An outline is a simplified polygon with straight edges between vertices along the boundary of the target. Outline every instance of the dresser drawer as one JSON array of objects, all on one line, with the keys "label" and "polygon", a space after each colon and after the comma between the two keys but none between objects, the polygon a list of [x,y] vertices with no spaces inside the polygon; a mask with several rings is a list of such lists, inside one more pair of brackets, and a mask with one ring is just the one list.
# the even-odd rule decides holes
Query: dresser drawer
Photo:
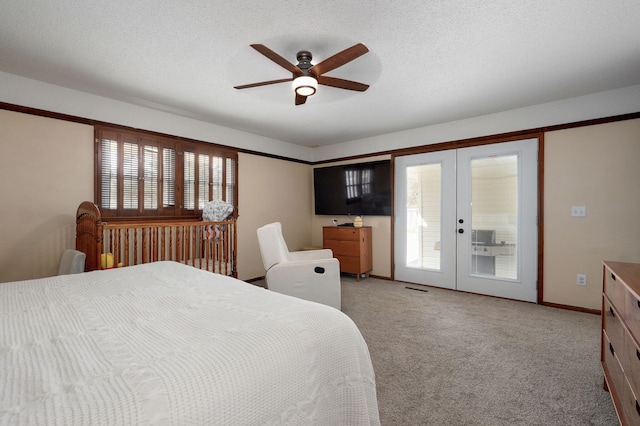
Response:
[{"label": "dresser drawer", "polygon": [[624,373],[618,359],[617,354],[606,333],[603,330],[603,338],[602,342],[603,346],[603,366],[607,375],[607,380],[610,392],[616,392],[618,395],[618,399],[622,397],[623,386],[625,383]]},{"label": "dresser drawer", "polygon": [[619,311],[614,308],[609,302],[609,301],[605,296],[603,307],[604,307],[603,316],[603,325],[609,340],[619,357],[622,356],[624,348],[624,336],[626,332],[619,316]]},{"label": "dresser drawer", "polygon": [[330,248],[333,252],[335,257],[336,256],[344,255],[349,256],[358,256],[360,251],[359,250],[359,243],[356,241],[330,240],[324,240],[324,248]]},{"label": "dresser drawer", "polygon": [[360,260],[358,257],[348,256],[342,256],[338,255],[337,257],[340,263],[340,269],[342,272],[355,273],[360,273],[360,267],[361,269]]},{"label": "dresser drawer", "polygon": [[343,240],[358,241],[360,233],[359,229],[348,227],[324,227],[323,230],[323,238],[326,240]]},{"label": "dresser drawer", "polygon": [[624,319],[626,323],[630,333],[638,339],[640,339],[640,302],[633,293],[629,291],[625,291],[625,308]]},{"label": "dresser drawer", "polygon": [[625,377],[624,381],[621,398],[622,409],[625,420],[624,424],[636,426],[640,425],[640,405],[637,400],[636,396]]},{"label": "dresser drawer", "polygon": [[614,273],[609,269],[605,267],[604,274],[604,292],[607,296],[611,302],[618,310],[622,310],[625,305],[625,296],[626,290],[623,284],[619,281]]},{"label": "dresser drawer", "polygon": [[624,340],[624,356],[620,361],[630,384],[635,394],[640,395],[640,349],[633,338],[627,333],[625,333]]}]

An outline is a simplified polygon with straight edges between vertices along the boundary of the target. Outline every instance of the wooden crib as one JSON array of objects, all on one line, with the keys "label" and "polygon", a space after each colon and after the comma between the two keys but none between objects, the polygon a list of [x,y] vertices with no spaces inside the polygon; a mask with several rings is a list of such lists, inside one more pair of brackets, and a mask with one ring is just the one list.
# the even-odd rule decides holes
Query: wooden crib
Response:
[{"label": "wooden crib", "polygon": [[197,221],[144,221],[113,223],[103,222],[99,208],[93,202],[82,202],[78,208],[76,216],[76,249],[86,254],[85,271],[122,267],[158,261],[169,260],[180,262],[201,269],[237,278],[236,257],[237,236],[235,219],[219,222]]}]

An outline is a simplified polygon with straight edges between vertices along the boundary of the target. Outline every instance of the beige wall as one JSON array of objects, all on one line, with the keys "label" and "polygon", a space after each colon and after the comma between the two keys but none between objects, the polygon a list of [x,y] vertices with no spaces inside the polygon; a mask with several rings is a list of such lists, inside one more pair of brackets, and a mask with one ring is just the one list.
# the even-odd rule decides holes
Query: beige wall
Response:
[{"label": "beige wall", "polygon": [[[372,226],[372,254],[373,266],[372,275],[388,278],[392,276],[391,269],[391,249],[392,245],[391,236],[391,217],[387,216],[365,216],[363,219],[364,226]],[[332,226],[332,219],[335,217],[339,223],[346,222],[350,220],[347,216],[336,216],[313,215],[312,222],[312,244],[318,246],[322,246],[322,226]],[[365,159],[345,161],[323,164],[317,167],[324,167],[343,164],[390,159],[389,155],[382,156],[368,157]],[[314,211],[313,198],[311,195],[311,215]],[[311,183],[310,190],[313,195],[313,184]]]},{"label": "beige wall", "polygon": [[239,176],[238,263],[239,279],[249,279],[264,276],[265,271],[263,267],[257,240],[256,229],[265,224],[277,221],[282,223],[284,237],[290,250],[295,251],[311,244],[312,169],[309,165],[248,154],[239,154]]},{"label": "beige wall", "polygon": [[[640,262],[640,129],[640,120],[633,120],[552,132],[545,134],[544,243],[544,301],[554,303],[597,309],[601,307],[602,280],[601,261],[606,260]],[[586,206],[586,217],[571,218],[570,211],[571,206]],[[587,287],[581,287],[576,284],[576,274],[587,274]]]},{"label": "beige wall", "polygon": [[[640,180],[640,119],[546,133],[545,138],[545,205],[544,262],[545,302],[596,309],[600,308],[601,277],[600,264],[603,259],[640,262],[640,191],[638,187]],[[1,203],[0,208],[0,282],[55,275],[62,250],[73,246],[73,223],[75,210],[81,201],[93,199],[93,128],[89,126],[8,111],[0,110],[0,169],[3,177],[0,184]],[[239,157],[239,178],[238,269],[241,280],[264,276],[255,229],[274,220],[283,223],[285,237],[292,251],[308,245],[322,245],[322,226],[330,225],[331,216],[313,216],[312,165],[241,153]],[[391,277],[391,217],[364,217],[365,225],[373,226],[373,275]],[[571,205],[586,205],[586,218],[570,218]],[[576,286],[576,274],[588,274],[587,287]],[[366,159],[384,159],[389,155]]]},{"label": "beige wall", "polygon": [[0,109],[0,171],[2,175],[0,182],[0,282],[42,277],[56,274],[63,249],[75,247],[75,212],[80,202],[93,199],[93,127],[79,124],[8,111]]},{"label": "beige wall", "polygon": [[[75,212],[80,202],[93,199],[93,127],[74,123],[4,110],[0,110],[0,168],[3,177],[0,181],[0,231],[2,236],[0,246],[0,282],[37,278],[56,274],[60,258],[65,248],[74,248]],[[238,273],[241,280],[263,276],[264,272],[257,244],[256,228],[273,221],[282,221],[284,234],[292,251],[311,244],[312,168],[308,165],[247,154],[239,154],[239,167]]]}]

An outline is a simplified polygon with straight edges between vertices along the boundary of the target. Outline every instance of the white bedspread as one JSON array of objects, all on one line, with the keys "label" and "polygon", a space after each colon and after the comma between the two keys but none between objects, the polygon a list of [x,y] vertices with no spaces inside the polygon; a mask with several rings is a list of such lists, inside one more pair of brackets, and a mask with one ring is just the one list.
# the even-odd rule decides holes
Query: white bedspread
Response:
[{"label": "white bedspread", "polygon": [[231,278],[217,275],[173,262],[159,262],[112,270],[0,284],[0,424],[102,424],[247,425],[278,424],[355,425],[379,424],[374,376],[366,344],[353,322],[336,309],[271,292]]}]

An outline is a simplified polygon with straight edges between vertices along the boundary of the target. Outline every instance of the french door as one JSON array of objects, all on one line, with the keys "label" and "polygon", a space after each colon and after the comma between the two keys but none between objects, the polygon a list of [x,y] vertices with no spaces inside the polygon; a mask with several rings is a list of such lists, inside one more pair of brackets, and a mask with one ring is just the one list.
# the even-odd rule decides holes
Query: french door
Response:
[{"label": "french door", "polygon": [[395,276],[397,280],[513,299],[537,302],[537,221],[538,217],[537,194],[537,139],[525,140],[399,157],[395,158],[395,223],[394,236]]}]

